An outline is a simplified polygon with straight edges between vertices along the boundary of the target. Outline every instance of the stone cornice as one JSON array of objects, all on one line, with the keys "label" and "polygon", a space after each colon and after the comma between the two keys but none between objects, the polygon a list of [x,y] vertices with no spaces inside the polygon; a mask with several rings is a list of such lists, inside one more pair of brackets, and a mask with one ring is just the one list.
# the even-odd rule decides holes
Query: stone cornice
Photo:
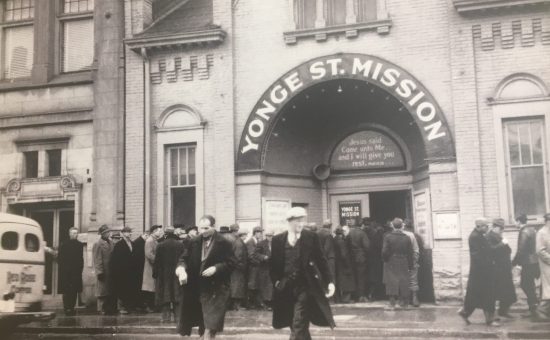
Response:
[{"label": "stone cornice", "polygon": [[458,12],[465,14],[495,9],[502,9],[514,7],[527,6],[550,4],[550,0],[453,0],[453,4]]},{"label": "stone cornice", "polygon": [[159,50],[159,51],[166,50],[195,47],[200,46],[221,44],[225,40],[226,32],[220,28],[206,30],[163,35],[138,37],[130,38],[125,40],[126,45],[135,52],[139,52],[143,48],[150,51]]}]

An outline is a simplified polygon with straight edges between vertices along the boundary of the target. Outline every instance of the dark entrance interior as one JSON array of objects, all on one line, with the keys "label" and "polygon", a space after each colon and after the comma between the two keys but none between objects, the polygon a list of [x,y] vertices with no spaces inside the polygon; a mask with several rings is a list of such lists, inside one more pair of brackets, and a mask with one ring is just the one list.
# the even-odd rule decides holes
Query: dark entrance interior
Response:
[{"label": "dark entrance interior", "polygon": [[410,219],[410,192],[406,190],[399,191],[391,191],[373,192],[369,193],[369,197],[370,217],[382,225],[396,217],[404,219]]}]

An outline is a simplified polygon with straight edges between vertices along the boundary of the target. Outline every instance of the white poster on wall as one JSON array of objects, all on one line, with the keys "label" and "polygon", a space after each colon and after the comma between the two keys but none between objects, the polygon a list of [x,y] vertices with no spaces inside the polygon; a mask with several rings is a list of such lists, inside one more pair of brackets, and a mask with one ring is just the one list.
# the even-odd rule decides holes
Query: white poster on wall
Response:
[{"label": "white poster on wall", "polygon": [[459,214],[455,211],[450,212],[438,212],[434,213],[434,235],[436,239],[456,239],[460,238]]},{"label": "white poster on wall", "polygon": [[291,199],[271,198],[262,198],[262,227],[267,231],[272,231],[276,234],[286,230],[287,226],[286,215],[287,211],[291,208]]},{"label": "white poster on wall", "polygon": [[414,217],[415,225],[415,231],[420,234],[424,241],[425,248],[429,249],[433,249],[433,235],[432,231],[431,208],[431,204],[429,190],[428,189],[424,190],[413,192]]}]

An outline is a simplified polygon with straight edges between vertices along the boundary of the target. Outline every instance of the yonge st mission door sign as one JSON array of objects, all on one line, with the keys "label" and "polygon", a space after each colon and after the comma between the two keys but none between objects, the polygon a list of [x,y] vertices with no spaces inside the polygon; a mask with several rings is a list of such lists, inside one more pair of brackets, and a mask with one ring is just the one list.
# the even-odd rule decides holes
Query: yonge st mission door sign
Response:
[{"label": "yonge st mission door sign", "polygon": [[365,81],[380,88],[399,100],[412,116],[418,126],[425,144],[428,158],[454,158],[454,152],[452,138],[442,110],[428,90],[408,72],[396,65],[377,57],[359,54],[338,54],[314,59],[300,65],[287,73],[274,83],[261,97],[253,109],[244,128],[241,138],[238,154],[237,170],[243,170],[262,169],[261,155],[266,145],[267,137],[275,123],[281,110],[288,101],[303,90],[312,85],[335,79],[353,79]]}]

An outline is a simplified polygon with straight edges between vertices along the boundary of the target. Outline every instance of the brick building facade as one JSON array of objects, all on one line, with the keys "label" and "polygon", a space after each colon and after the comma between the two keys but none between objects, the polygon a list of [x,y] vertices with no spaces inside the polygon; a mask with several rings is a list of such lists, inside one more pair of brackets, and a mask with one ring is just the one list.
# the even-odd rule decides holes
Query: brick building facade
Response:
[{"label": "brick building facade", "polygon": [[[2,161],[0,169],[1,210],[26,213],[26,205],[51,199],[39,196],[22,202],[24,182],[46,182],[52,178],[38,168],[37,179],[24,179],[24,153],[46,142],[62,149],[61,158],[66,166],[59,177],[65,201],[75,202],[75,223],[88,238],[89,250],[99,224],[127,225],[139,232],[154,224],[194,224],[198,216],[210,212],[222,226],[236,221],[247,230],[258,224],[275,231],[282,229],[281,213],[293,204],[306,207],[311,221],[332,220],[334,224],[348,223],[358,216],[370,216],[381,223],[396,215],[411,219],[432,251],[435,294],[439,301],[456,300],[462,295],[469,264],[467,239],[476,216],[503,217],[509,225],[506,236],[515,249],[514,217],[525,212],[535,224],[550,207],[548,168],[550,120],[550,26],[549,1],[470,0],[420,1],[376,0],[288,0],[284,1],[210,0],[128,0],[115,2],[96,0],[93,14],[96,50],[91,70],[65,74],[58,70],[60,52],[55,52],[58,37],[35,37],[34,65],[30,79],[0,84],[0,130]],[[60,27],[64,15],[44,16],[33,21]],[[46,160],[48,148],[39,147],[38,160]],[[57,13],[55,7],[41,11]]]}]

